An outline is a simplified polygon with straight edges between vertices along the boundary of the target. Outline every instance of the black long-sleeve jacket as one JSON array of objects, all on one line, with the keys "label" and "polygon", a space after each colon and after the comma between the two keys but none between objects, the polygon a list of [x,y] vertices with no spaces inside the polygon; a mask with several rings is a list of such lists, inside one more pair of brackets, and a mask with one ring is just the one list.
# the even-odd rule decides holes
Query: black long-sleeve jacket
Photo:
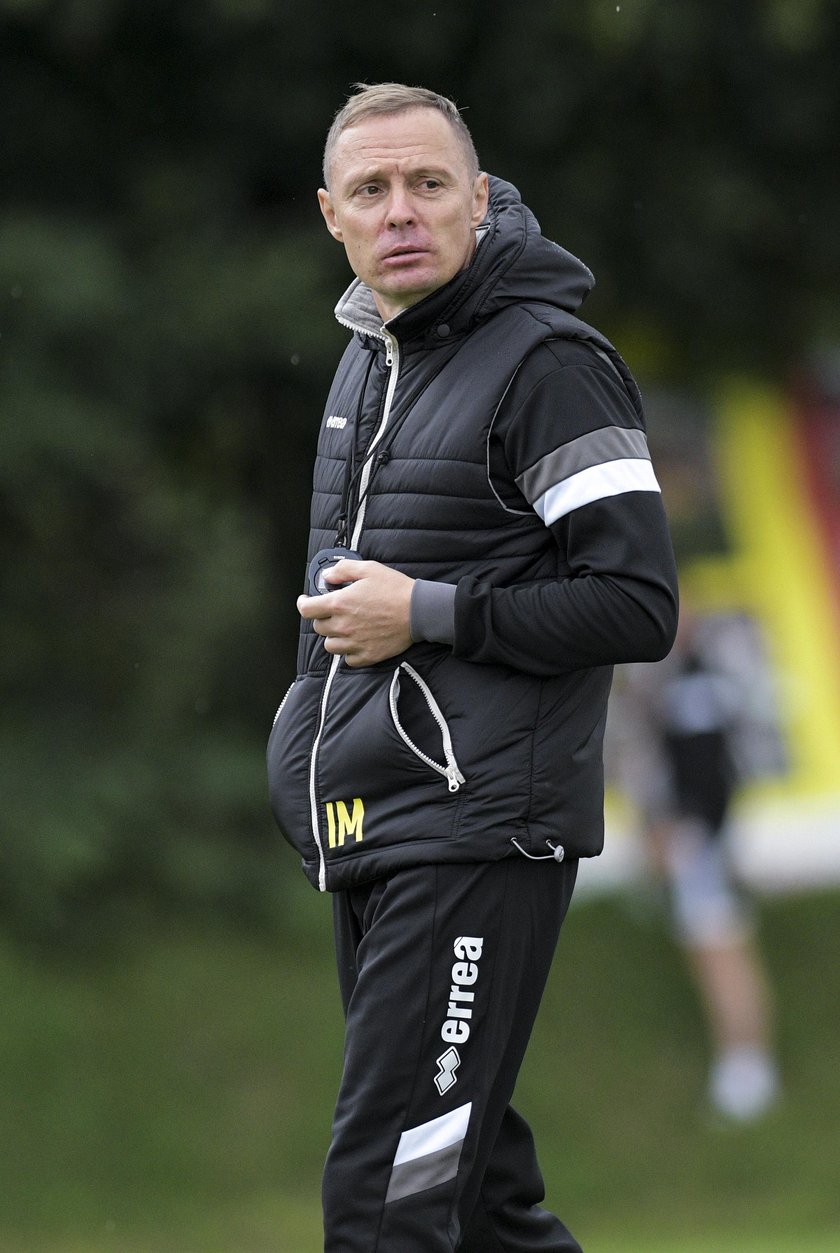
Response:
[{"label": "black long-sleeve jacket", "polygon": [[630,660],[657,660],[670,650],[676,623],[676,575],[661,498],[649,456],[639,393],[626,365],[607,341],[573,314],[594,281],[585,266],[546,238],[512,186],[493,179],[488,217],[472,264],[444,287],[382,326],[369,290],[357,280],[338,305],[337,317],[354,331],[327,400],[315,469],[309,556],[335,542],[337,533],[365,557],[452,589],[451,625],[438,642],[419,640],[398,658],[357,669],[327,654],[309,622],[303,623],[297,677],[279,709],[267,750],[274,814],[316,887],[333,890],[418,862],[493,860],[509,855],[587,856],[599,853],[603,839],[602,737],[613,664]]}]

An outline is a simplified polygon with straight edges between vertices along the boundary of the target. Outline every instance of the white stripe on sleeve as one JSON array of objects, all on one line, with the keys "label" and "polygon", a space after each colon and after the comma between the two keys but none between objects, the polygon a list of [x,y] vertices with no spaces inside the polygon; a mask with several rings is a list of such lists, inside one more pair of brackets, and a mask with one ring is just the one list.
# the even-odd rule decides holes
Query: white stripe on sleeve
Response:
[{"label": "white stripe on sleeve", "polygon": [[535,510],[548,527],[581,506],[612,496],[634,491],[660,492],[660,488],[650,461],[645,459],[619,459],[590,467],[576,473],[548,489],[534,503]]}]

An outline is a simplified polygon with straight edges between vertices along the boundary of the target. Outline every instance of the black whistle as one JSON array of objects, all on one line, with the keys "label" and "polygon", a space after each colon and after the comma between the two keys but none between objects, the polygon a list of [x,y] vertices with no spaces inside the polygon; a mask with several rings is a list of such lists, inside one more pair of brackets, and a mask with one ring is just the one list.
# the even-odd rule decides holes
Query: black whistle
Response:
[{"label": "black whistle", "polygon": [[337,583],[328,584],[324,578],[324,573],[343,559],[358,560],[364,559],[359,552],[341,547],[334,547],[321,550],[314,556],[309,565],[308,582],[308,589],[309,595],[321,595],[345,587],[346,583]]}]

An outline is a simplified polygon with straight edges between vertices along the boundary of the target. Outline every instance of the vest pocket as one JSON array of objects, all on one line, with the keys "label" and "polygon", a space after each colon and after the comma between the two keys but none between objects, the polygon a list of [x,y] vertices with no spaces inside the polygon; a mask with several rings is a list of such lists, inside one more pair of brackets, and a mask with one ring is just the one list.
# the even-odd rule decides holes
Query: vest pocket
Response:
[{"label": "vest pocket", "polygon": [[[389,688],[389,706],[393,725],[404,742],[417,758],[446,779],[450,793],[457,792],[466,781],[458,765],[448,724],[428,684],[409,663],[403,661],[395,671]],[[437,726],[441,748],[437,755],[443,758],[442,763],[420,747],[416,741],[420,737],[416,732],[413,738],[401,721],[399,706],[404,674],[412,681],[420,695],[425,706]]]},{"label": "vest pocket", "polygon": [[393,668],[357,670],[341,667],[336,674],[314,768],[315,788],[313,799],[321,841],[328,864],[396,845],[435,842],[452,838],[460,811],[459,795],[466,778],[460,768],[447,719],[425,679],[407,662]]}]

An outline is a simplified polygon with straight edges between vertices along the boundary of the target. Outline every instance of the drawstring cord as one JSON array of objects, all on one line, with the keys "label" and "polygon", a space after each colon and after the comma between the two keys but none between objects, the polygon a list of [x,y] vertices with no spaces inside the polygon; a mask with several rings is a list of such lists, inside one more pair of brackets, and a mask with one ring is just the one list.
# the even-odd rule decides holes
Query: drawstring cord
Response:
[{"label": "drawstring cord", "polygon": [[520,853],[530,860],[553,860],[559,864],[565,859],[565,848],[561,845],[554,845],[550,840],[546,839],[545,844],[552,850],[549,854],[535,855],[527,852],[515,838],[511,838],[511,842],[517,849]]}]

